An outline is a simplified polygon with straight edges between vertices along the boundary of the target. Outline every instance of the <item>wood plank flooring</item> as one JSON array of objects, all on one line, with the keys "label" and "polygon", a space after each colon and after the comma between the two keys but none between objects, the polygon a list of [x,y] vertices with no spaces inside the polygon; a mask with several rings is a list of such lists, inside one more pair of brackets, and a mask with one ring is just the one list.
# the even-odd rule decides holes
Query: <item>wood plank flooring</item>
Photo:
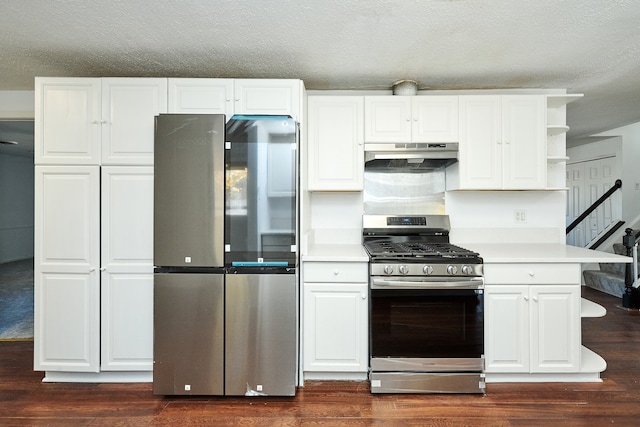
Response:
[{"label": "wood plank flooring", "polygon": [[320,426],[567,426],[640,426],[640,313],[619,308],[620,299],[584,287],[583,294],[606,307],[608,313],[604,318],[583,319],[583,343],[608,360],[608,368],[603,374],[603,383],[488,384],[486,395],[370,395],[367,382],[307,382],[294,398],[164,397],[152,396],[151,384],[58,384],[41,382],[42,373],[32,371],[33,342],[0,342],[0,426]]}]

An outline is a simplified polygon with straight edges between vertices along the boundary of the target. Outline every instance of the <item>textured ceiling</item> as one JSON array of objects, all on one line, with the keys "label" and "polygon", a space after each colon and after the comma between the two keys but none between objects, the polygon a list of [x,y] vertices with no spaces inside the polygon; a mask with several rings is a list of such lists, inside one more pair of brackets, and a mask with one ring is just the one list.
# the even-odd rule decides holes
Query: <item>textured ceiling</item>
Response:
[{"label": "textured ceiling", "polygon": [[420,88],[439,89],[497,88],[565,88],[572,93],[584,93],[584,98],[569,105],[569,137],[571,141],[640,120],[640,1],[634,0],[276,0],[197,1],[179,0],[76,1],[64,0],[5,0],[0,8],[0,90],[32,90],[34,76],[160,76],[266,78],[301,78],[308,89],[388,89],[398,79],[418,80]]}]

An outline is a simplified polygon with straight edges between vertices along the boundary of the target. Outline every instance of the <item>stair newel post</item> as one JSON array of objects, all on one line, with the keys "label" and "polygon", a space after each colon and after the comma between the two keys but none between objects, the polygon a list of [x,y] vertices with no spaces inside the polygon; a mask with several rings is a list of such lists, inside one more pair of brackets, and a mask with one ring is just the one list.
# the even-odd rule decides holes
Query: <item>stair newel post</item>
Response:
[{"label": "stair newel post", "polygon": [[[633,267],[632,263],[627,263],[625,266],[625,291],[622,297],[622,306],[625,308],[640,308],[638,290],[632,287],[635,280],[633,272]],[[633,248],[635,244],[635,236],[633,231],[630,227],[625,230],[626,234],[623,238],[623,244],[626,249],[626,255],[631,257]]]}]

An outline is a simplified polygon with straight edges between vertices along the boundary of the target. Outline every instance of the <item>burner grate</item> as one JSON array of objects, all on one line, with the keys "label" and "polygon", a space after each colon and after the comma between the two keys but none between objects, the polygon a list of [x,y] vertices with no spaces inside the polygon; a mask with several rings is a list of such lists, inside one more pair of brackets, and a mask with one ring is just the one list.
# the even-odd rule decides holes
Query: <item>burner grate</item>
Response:
[{"label": "burner grate", "polygon": [[373,242],[365,242],[365,248],[371,256],[396,257],[444,257],[448,258],[463,257],[476,257],[479,255],[474,252],[449,243],[433,242],[404,242],[400,243],[388,241],[377,241]]}]

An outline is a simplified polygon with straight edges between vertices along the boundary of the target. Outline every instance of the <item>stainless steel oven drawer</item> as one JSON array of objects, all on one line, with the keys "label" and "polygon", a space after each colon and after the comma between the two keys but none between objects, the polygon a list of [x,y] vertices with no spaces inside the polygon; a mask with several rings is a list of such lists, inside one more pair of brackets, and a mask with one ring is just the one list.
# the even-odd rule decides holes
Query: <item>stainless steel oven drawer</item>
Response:
[{"label": "stainless steel oven drawer", "polygon": [[485,378],[483,373],[424,373],[416,372],[412,373],[402,372],[372,372],[370,375],[371,393],[411,393],[415,394],[430,393],[485,393]]}]

